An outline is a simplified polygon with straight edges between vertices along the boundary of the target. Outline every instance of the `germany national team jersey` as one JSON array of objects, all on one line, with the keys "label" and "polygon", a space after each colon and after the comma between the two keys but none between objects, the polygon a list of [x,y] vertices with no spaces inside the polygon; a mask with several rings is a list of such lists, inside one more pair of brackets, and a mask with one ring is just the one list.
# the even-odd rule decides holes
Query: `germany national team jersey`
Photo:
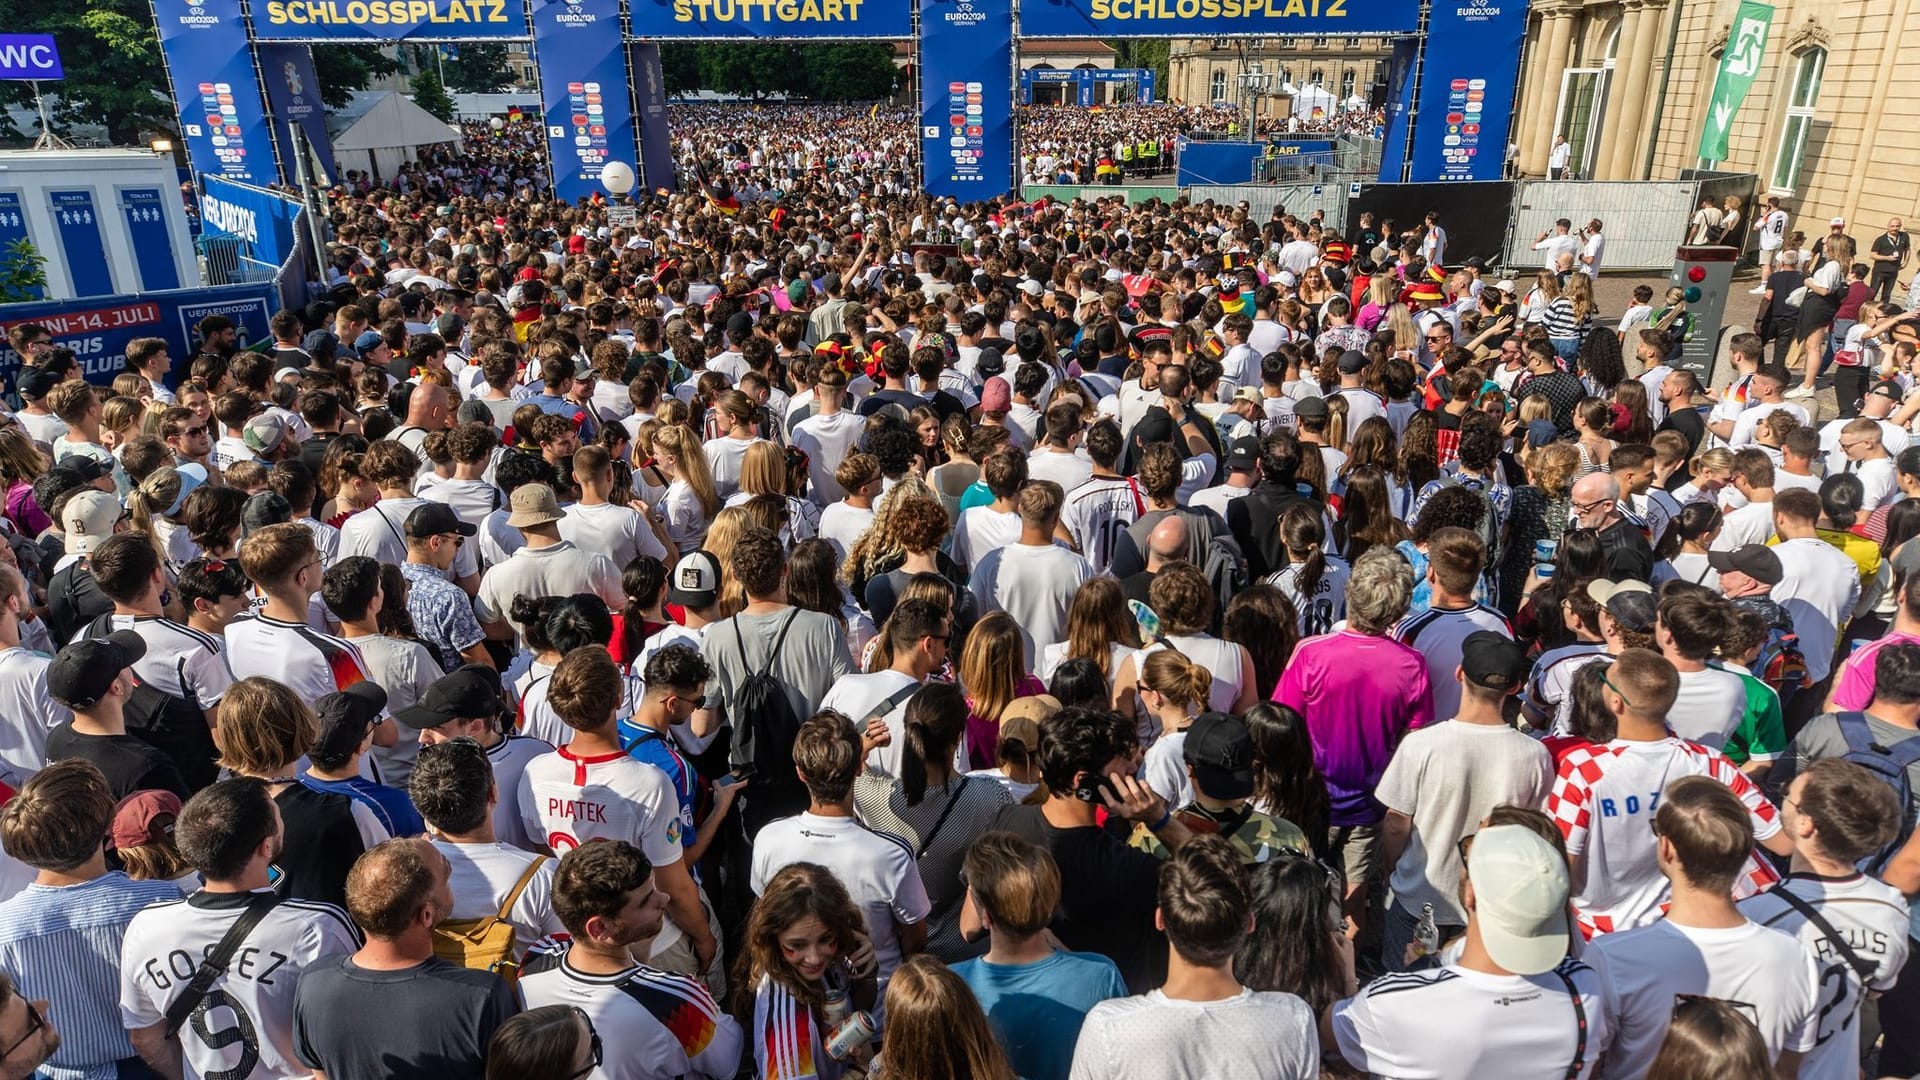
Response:
[{"label": "germany national team jersey", "polygon": [[261,613],[239,616],[226,627],[227,660],[236,680],[259,675],[287,686],[309,704],[327,694],[343,690],[367,678],[366,667],[357,649],[345,640],[313,629],[308,624],[284,621]]},{"label": "germany national team jersey", "polygon": [[603,1043],[603,1066],[596,1075],[612,1080],[664,1080],[686,1076],[731,1077],[737,1069],[743,1036],[737,1021],[719,1009],[700,980],[639,965],[613,975],[588,975],[567,963],[571,941],[547,937],[528,951],[518,984],[529,1009],[547,1005],[573,1005],[585,1011]]},{"label": "germany national team jersey", "polygon": [[[179,1032],[188,1080],[311,1075],[295,1053],[293,1035],[294,992],[302,972],[325,956],[354,952],[362,943],[361,935],[344,911],[330,904],[288,899],[272,907],[237,950],[226,974],[220,976]],[[140,911],[129,923],[122,946],[120,1002],[123,1022],[132,1030],[160,1023],[172,1001],[184,991],[204,955],[215,947],[250,901],[253,894],[199,892],[185,899],[159,902]]]}]

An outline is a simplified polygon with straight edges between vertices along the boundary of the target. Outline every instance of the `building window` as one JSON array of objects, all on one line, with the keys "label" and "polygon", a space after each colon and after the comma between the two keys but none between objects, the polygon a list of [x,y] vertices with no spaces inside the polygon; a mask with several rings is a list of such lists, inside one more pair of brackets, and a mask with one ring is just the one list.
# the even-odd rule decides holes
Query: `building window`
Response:
[{"label": "building window", "polygon": [[1356,78],[1355,72],[1351,69],[1346,69],[1343,74],[1341,80],[1341,97],[1343,101],[1353,96]]},{"label": "building window", "polygon": [[1293,84],[1293,69],[1290,67],[1282,67],[1280,74],[1282,84]]},{"label": "building window", "polygon": [[1362,46],[1362,39],[1357,37],[1349,37],[1345,39],[1345,48],[1349,50],[1359,50]]},{"label": "building window", "polygon": [[1799,54],[1780,143],[1771,177],[1771,188],[1790,192],[1795,188],[1813,123],[1825,66],[1826,50],[1816,47]]},{"label": "building window", "polygon": [[1318,87],[1324,85],[1324,70],[1320,68],[1314,68],[1311,72],[1309,81],[1311,85]]},{"label": "building window", "polygon": [[1214,101],[1221,101],[1227,99],[1227,74],[1224,69],[1216,68],[1212,73],[1210,81],[1210,99]]},{"label": "building window", "polygon": [[1312,48],[1319,50],[1328,48],[1330,38],[1325,37],[1316,37],[1312,39]]}]

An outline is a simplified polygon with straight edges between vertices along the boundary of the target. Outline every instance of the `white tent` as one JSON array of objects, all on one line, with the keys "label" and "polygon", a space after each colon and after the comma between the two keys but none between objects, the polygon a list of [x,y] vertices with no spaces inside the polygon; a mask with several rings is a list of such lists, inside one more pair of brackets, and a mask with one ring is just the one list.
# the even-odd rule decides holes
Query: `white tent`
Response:
[{"label": "white tent", "polygon": [[1367,100],[1357,95],[1353,95],[1346,99],[1341,103],[1343,110],[1352,111],[1358,111],[1366,109],[1367,105]]},{"label": "white tent", "polygon": [[1309,85],[1298,88],[1293,96],[1291,109],[1292,115],[1305,118],[1311,118],[1317,109],[1323,114],[1330,113],[1335,109],[1336,96],[1318,85]]},{"label": "white tent", "polygon": [[458,141],[460,137],[458,130],[442,122],[398,91],[388,91],[371,99],[371,103],[356,116],[348,115],[346,125],[331,136],[337,165],[341,172],[351,169],[370,171],[377,177],[391,177],[402,163],[416,159],[419,147]]}]

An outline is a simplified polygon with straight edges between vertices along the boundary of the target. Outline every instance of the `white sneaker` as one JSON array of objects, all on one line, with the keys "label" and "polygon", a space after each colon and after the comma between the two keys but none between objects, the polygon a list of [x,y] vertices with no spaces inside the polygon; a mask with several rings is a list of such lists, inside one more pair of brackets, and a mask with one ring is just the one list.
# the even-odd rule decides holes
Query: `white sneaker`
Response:
[{"label": "white sneaker", "polygon": [[1803,386],[1798,386],[1785,392],[1783,396],[1787,398],[1796,399],[1813,398],[1816,394],[1815,388]]},{"label": "white sneaker", "polygon": [[1766,285],[1759,285],[1747,291],[1749,295],[1764,295],[1767,290]]}]

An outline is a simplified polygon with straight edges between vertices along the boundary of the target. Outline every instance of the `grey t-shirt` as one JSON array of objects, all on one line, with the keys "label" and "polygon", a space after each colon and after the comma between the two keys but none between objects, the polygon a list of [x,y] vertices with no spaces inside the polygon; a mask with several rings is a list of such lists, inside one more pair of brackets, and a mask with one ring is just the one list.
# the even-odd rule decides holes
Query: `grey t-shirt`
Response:
[{"label": "grey t-shirt", "polygon": [[[1843,758],[1849,750],[1845,737],[1841,732],[1836,714],[1824,714],[1813,719],[1794,737],[1787,750],[1774,765],[1767,777],[1767,786],[1770,791],[1784,792],[1795,776],[1811,762],[1829,758]],[[1866,719],[1875,741],[1880,745],[1891,748],[1908,739],[1920,737],[1920,731],[1891,724],[1868,713]],[[1920,762],[1908,767],[1908,783],[1913,795],[1908,811],[1910,815],[1920,813]]]},{"label": "grey t-shirt", "polygon": [[334,1077],[373,1077],[448,1080],[484,1077],[486,1050],[496,1030],[521,1009],[517,993],[491,972],[462,968],[435,957],[413,968],[396,971],[369,970],[354,964],[349,954],[323,959],[302,975],[296,990],[294,1024],[295,1050],[305,1063]]},{"label": "grey t-shirt", "polygon": [[[715,672],[708,688],[710,704],[719,708],[723,719],[732,719],[734,698],[749,675],[765,670],[783,626],[791,615],[793,619],[770,669],[784,690],[795,716],[802,721],[814,714],[834,683],[852,669],[845,628],[838,620],[817,612],[788,608],[768,614],[741,614],[706,627],[701,645],[703,655]],[[735,745],[739,746],[739,732],[736,724]],[[744,642],[746,655],[740,653]]]}]

